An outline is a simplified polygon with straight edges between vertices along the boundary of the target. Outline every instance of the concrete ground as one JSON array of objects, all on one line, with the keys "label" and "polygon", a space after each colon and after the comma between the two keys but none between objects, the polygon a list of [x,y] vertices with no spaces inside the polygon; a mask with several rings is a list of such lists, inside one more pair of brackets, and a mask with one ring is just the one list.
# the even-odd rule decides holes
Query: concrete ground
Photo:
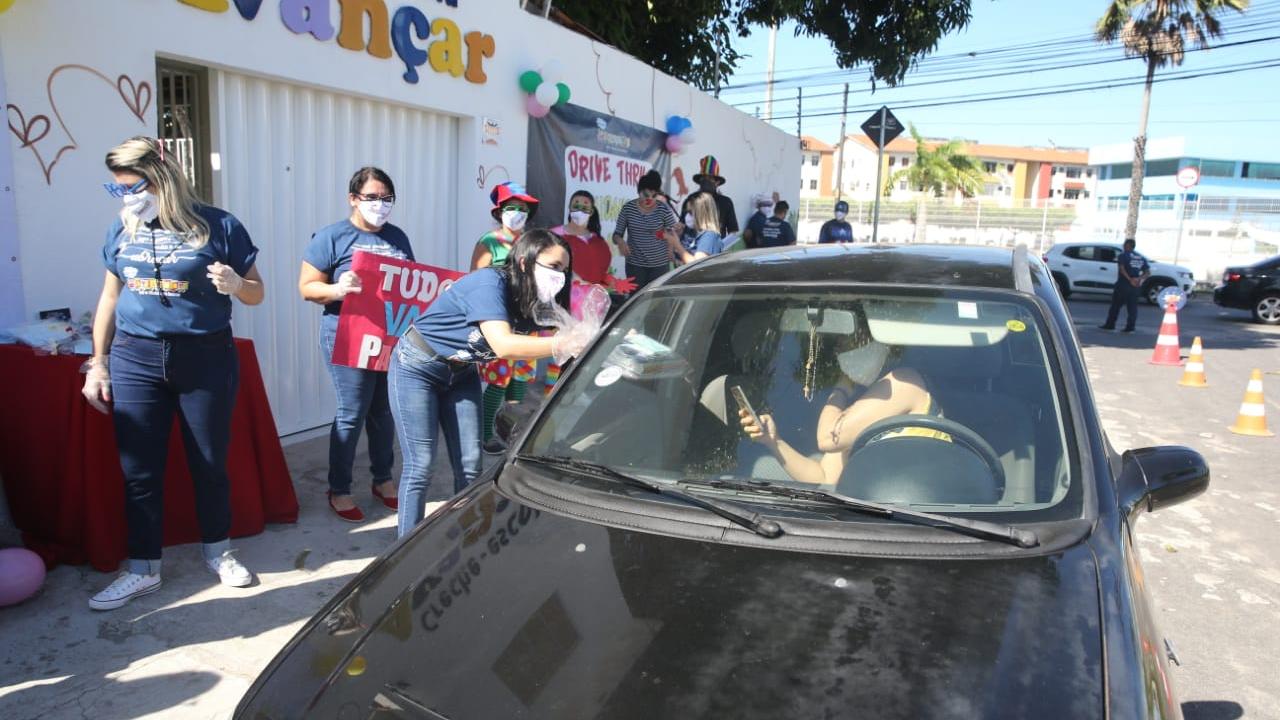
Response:
[{"label": "concrete ground", "polygon": [[1269,427],[1280,432],[1280,328],[1253,324],[1245,311],[1219,309],[1202,295],[1177,314],[1184,356],[1195,336],[1203,337],[1208,388],[1179,387],[1183,368],[1149,364],[1163,312],[1142,305],[1136,334],[1099,331],[1108,306],[1104,299],[1073,299],[1069,304],[1082,343],[1104,427],[1116,450],[1166,444],[1188,445],[1204,455],[1213,473],[1209,491],[1194,500],[1141,517],[1136,525],[1137,541],[1158,625],[1174,647],[1182,666],[1171,668],[1171,678],[1188,720],[1229,720],[1235,718],[1280,718],[1280,681],[1274,671],[1274,660],[1280,648],[1280,558],[1275,551],[1280,533],[1280,488],[1275,466],[1280,459],[1280,437],[1248,437],[1231,433],[1252,368],[1263,369]]},{"label": "concrete ground", "polygon": [[[85,566],[59,566],[50,572],[40,595],[20,605],[0,610],[0,716],[3,720],[81,718],[104,720],[132,718],[228,718],[244,691],[298,628],[348,581],[395,539],[395,513],[374,501],[369,488],[367,455],[358,456],[355,498],[367,515],[363,524],[341,522],[326,506],[327,435],[284,447],[301,508],[296,525],[269,525],[263,534],[232,541],[242,562],[258,576],[254,585],[244,589],[224,587],[203,567],[198,544],[165,548],[162,588],[113,612],[90,611],[86,600],[114,577]],[[428,505],[428,513],[448,496],[453,477],[442,459]],[[1,546],[19,544],[8,519],[0,516]]]},{"label": "concrete ground", "polygon": [[[1209,389],[1179,388],[1180,368],[1148,365],[1160,317],[1159,310],[1143,307],[1139,333],[1129,335],[1096,330],[1107,308],[1103,300],[1073,299],[1070,305],[1085,351],[1106,432],[1118,449],[1170,443],[1190,445],[1206,455],[1214,472],[1210,491],[1201,497],[1139,520],[1138,541],[1158,622],[1183,663],[1171,673],[1187,719],[1280,718],[1280,685],[1271,662],[1280,649],[1280,555],[1275,554],[1280,508],[1274,465],[1280,458],[1280,438],[1250,438],[1229,433],[1252,366],[1267,370],[1271,429],[1280,430],[1280,329],[1253,325],[1241,311],[1221,311],[1201,297],[1180,314],[1184,349],[1194,334],[1204,336]],[[27,603],[0,611],[0,719],[49,718],[226,718],[255,676],[309,616],[394,539],[394,514],[374,506],[364,478],[357,498],[371,519],[362,525],[343,524],[325,507],[327,437],[286,447],[301,506],[298,525],[271,526],[263,534],[235,542],[245,563],[258,574],[258,583],[246,589],[223,588],[201,566],[197,545],[166,548],[164,588],[114,612],[89,611],[86,599],[111,579],[86,567],[61,566],[52,571],[41,594]],[[11,534],[0,507],[0,545],[15,544]],[[448,480],[433,488],[437,495],[447,492]]]}]

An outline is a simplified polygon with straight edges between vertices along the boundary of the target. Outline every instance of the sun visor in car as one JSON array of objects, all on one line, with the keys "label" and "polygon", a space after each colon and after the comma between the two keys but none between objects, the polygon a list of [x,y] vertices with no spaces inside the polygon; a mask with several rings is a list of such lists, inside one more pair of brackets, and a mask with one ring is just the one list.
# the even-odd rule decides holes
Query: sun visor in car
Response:
[{"label": "sun visor in car", "polygon": [[863,306],[867,316],[869,328],[874,339],[887,345],[974,347],[994,345],[1002,341],[1009,331],[1012,323],[1025,327],[1016,317],[1019,313],[1016,307],[1010,304],[968,301],[939,300],[926,302],[864,301]]}]

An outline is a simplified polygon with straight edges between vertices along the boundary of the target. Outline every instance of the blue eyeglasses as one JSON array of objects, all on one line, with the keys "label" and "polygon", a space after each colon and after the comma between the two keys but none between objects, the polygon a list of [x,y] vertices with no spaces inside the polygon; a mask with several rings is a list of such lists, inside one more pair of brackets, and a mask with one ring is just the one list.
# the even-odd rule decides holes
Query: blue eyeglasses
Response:
[{"label": "blue eyeglasses", "polygon": [[147,186],[147,181],[144,177],[132,185],[127,185],[119,183],[104,183],[103,186],[110,195],[114,197],[119,198],[129,194],[133,194],[143,191]]}]

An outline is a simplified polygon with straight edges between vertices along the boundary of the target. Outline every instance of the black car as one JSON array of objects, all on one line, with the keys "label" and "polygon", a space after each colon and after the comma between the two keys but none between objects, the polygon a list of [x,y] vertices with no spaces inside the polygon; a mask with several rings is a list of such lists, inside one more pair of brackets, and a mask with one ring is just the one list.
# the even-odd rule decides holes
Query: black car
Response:
[{"label": "black car", "polygon": [[1271,325],[1280,324],[1280,255],[1248,266],[1226,268],[1220,285],[1214,289],[1214,303],[1224,307],[1250,310],[1255,321]]},{"label": "black car", "polygon": [[[694,262],[636,294],[529,418],[505,414],[509,453],[372,563],[300,630],[251,687],[237,709],[240,718],[1014,718],[1180,718],[1132,533],[1136,516],[1205,491],[1210,474],[1201,456],[1186,447],[1157,447],[1116,454],[1104,437],[1074,329],[1047,268],[1023,249],[827,245],[746,251]],[[799,481],[782,465],[828,460],[816,431],[849,381],[877,363],[928,388],[929,410],[881,418],[858,433],[839,474],[818,485]],[[795,455],[776,455],[744,434],[738,407],[769,417]],[[876,371],[864,406],[875,409]]]}]

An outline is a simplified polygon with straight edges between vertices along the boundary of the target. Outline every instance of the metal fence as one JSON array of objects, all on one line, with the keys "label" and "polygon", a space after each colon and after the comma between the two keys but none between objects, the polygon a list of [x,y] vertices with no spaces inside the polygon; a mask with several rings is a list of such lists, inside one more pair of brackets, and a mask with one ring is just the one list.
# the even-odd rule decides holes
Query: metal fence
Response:
[{"label": "metal fence", "polygon": [[[1023,244],[1040,254],[1058,242],[1089,241],[1121,242],[1125,218],[1125,203],[1120,201],[1071,205],[1058,201],[1021,201],[998,199],[932,200],[882,200],[878,238],[879,242],[963,244],[1005,247]],[[1280,200],[1234,197],[1216,197],[1184,202],[1180,199],[1144,201],[1140,207],[1137,239],[1140,251],[1154,259],[1189,266],[1200,285],[1214,286],[1227,266],[1248,264],[1280,253]],[[821,224],[834,216],[834,198],[800,200],[793,214],[800,243],[816,242]],[[848,218],[856,238],[865,243],[872,237],[873,200],[849,200]]]}]

